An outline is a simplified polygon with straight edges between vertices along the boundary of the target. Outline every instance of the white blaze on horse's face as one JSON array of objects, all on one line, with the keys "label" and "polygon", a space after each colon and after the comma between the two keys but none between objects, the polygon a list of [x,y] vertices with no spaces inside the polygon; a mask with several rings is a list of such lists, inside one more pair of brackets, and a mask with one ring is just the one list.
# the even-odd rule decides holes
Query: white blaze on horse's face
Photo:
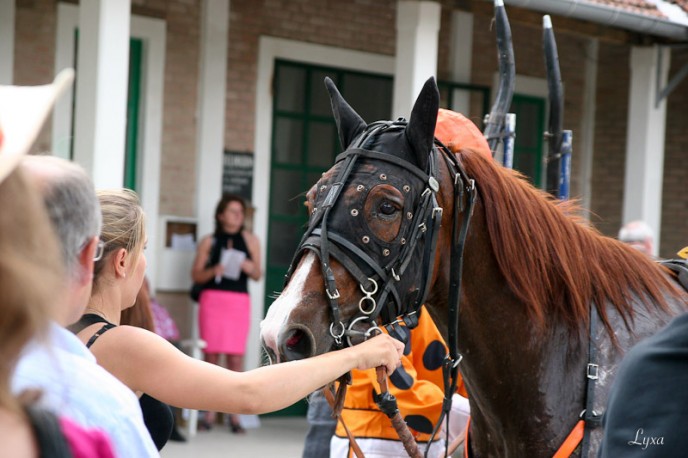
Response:
[{"label": "white blaze on horse's face", "polygon": [[[264,344],[272,350],[279,360],[278,337],[280,332],[286,324],[292,312],[304,295],[305,283],[312,266],[317,260],[315,254],[309,251],[305,254],[303,259],[293,274],[286,288],[272,304],[269,308],[266,316],[260,325],[261,334]],[[281,361],[273,361],[273,363],[278,363]]]}]

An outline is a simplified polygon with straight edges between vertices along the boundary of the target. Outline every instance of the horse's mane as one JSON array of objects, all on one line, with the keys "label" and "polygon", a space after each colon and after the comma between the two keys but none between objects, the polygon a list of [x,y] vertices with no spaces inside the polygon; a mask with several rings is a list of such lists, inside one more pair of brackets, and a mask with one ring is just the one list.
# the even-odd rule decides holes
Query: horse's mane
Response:
[{"label": "horse's mane", "polygon": [[589,321],[589,304],[594,303],[605,326],[611,331],[605,304],[612,304],[619,312],[628,327],[633,316],[633,301],[639,299],[646,303],[649,311],[668,310],[667,295],[679,295],[678,289],[666,274],[668,270],[660,266],[642,253],[600,233],[580,217],[581,208],[570,201],[558,201],[533,186],[519,173],[500,166],[493,160],[469,151],[464,151],[459,155],[468,175],[474,179],[484,209],[488,232],[500,270],[513,293],[527,305],[529,312],[543,330],[546,317],[559,316],[573,329],[580,329],[580,325]]}]

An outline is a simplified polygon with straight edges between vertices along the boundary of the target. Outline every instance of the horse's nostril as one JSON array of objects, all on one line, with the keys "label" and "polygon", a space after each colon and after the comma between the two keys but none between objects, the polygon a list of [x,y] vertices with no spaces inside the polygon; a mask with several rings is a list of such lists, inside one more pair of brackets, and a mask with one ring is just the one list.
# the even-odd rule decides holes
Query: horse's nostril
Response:
[{"label": "horse's nostril", "polygon": [[304,335],[302,331],[298,330],[293,333],[293,335],[287,340],[286,344],[287,346],[292,348],[297,346],[299,342],[303,339]]},{"label": "horse's nostril", "polygon": [[286,360],[293,360],[302,359],[313,356],[314,345],[313,344],[312,337],[306,332],[300,328],[296,328],[289,331],[284,334],[281,339],[280,351],[284,355]]}]

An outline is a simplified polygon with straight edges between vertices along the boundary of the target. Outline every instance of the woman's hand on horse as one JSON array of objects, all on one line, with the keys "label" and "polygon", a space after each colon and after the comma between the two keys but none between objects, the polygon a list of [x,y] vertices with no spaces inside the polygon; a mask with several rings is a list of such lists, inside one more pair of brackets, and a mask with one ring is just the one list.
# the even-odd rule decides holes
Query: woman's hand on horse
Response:
[{"label": "woman's hand on horse", "polygon": [[356,368],[362,370],[381,366],[385,366],[388,374],[393,373],[401,363],[401,357],[403,354],[404,344],[386,334],[381,334],[351,348],[352,351],[357,352],[357,363]]}]

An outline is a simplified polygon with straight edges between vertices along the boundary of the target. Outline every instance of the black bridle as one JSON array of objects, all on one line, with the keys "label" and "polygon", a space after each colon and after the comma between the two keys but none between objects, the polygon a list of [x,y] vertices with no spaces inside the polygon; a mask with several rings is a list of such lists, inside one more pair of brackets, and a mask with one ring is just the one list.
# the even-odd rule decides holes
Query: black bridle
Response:
[{"label": "black bridle", "polygon": [[[294,270],[306,250],[314,252],[319,258],[327,296],[332,315],[330,333],[338,347],[343,346],[342,338],[346,337],[350,345],[350,338],[354,336],[366,338],[371,333],[370,329],[364,333],[354,329],[355,324],[365,320],[374,329],[379,316],[386,326],[395,327],[403,320],[411,329],[417,324],[417,312],[427,296],[435,262],[436,245],[443,209],[438,205],[436,195],[439,190],[438,173],[439,151],[445,150],[441,144],[430,151],[427,170],[422,170],[412,163],[393,155],[361,148],[369,138],[382,133],[403,130],[407,123],[402,119],[393,122],[377,122],[370,125],[347,150],[337,157],[335,164],[339,164],[339,170],[331,186],[321,186],[322,195],[317,199],[308,229],[303,236],[287,274],[285,284],[289,281]],[[366,235],[361,236],[362,243],[352,243],[352,234],[343,234],[329,228],[331,213],[355,168],[365,160],[385,162],[400,170],[410,183],[403,186],[405,194],[416,187],[420,194],[414,199],[405,199],[410,203],[415,200],[415,207],[406,206],[403,224],[394,243],[378,252],[370,248],[370,237]],[[329,258],[335,258],[357,281],[364,295],[359,302],[359,313],[345,325],[340,317],[339,294]],[[423,251],[417,292],[413,300],[406,300],[397,288],[411,261],[417,262],[416,251],[421,240],[425,242]],[[444,156],[459,185],[461,196],[466,184],[470,183],[470,188],[474,189],[463,168],[453,154],[445,152]],[[347,209],[357,216],[358,209]],[[384,174],[380,178],[387,180]]]}]

